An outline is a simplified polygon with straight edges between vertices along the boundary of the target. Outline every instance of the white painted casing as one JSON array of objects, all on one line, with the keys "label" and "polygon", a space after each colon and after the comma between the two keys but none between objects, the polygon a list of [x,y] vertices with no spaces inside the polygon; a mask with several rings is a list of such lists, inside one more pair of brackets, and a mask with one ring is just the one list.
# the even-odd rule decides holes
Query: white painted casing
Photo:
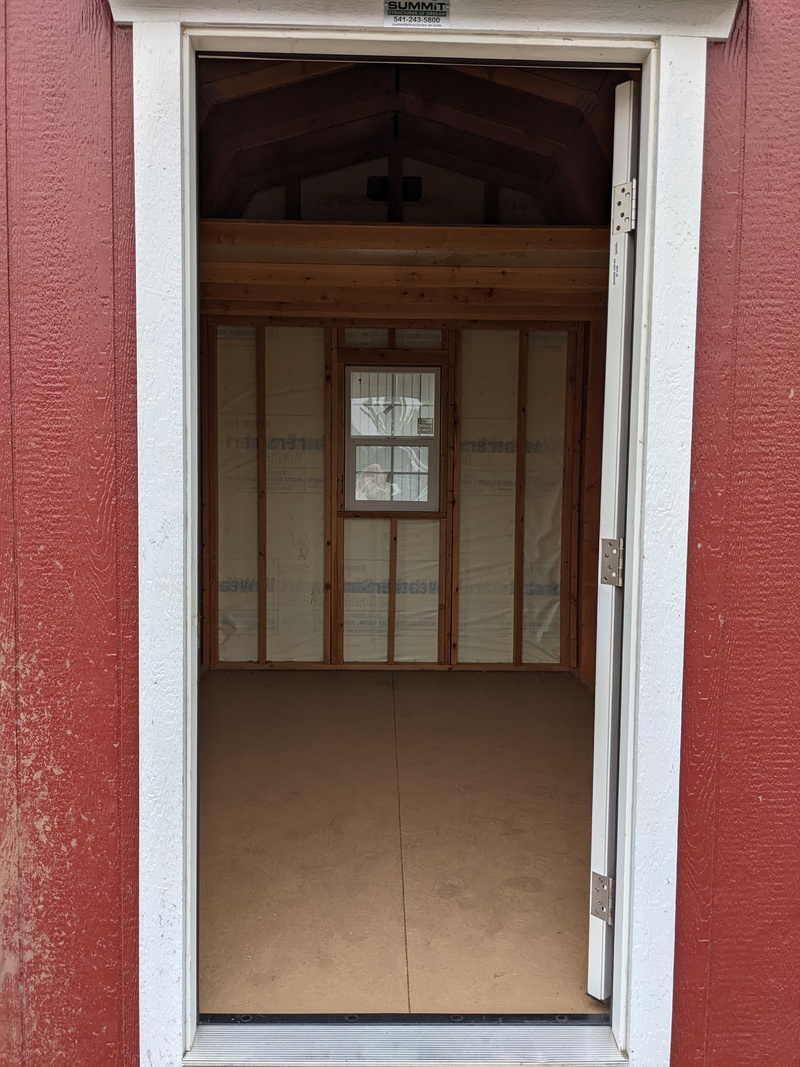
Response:
[{"label": "white painted casing", "polygon": [[[625,623],[621,683],[620,765],[615,960],[611,1026],[581,1035],[582,1052],[577,1052],[573,1027],[553,1028],[548,1041],[525,1062],[571,1064],[608,1063],[610,1035],[635,1067],[668,1067],[670,1051],[685,584],[704,104],[706,38],[726,35],[737,4],[732,0],[578,0],[571,5],[542,0],[533,24],[529,0],[502,5],[453,0],[451,27],[425,36],[381,27],[382,5],[310,3],[173,4],[162,0],[111,0],[115,18],[133,22],[139,452],[140,738],[140,1060],[149,1067],[177,1067],[195,1040],[196,1001],[195,784],[197,641],[197,358],[195,272],[194,52],[211,44],[233,52],[497,60],[642,64],[642,110],[626,537]],[[231,1044],[216,1064],[245,1062],[236,1052],[269,1039],[242,1025],[216,1037]],[[494,1059],[515,1056],[498,1031]]]}]

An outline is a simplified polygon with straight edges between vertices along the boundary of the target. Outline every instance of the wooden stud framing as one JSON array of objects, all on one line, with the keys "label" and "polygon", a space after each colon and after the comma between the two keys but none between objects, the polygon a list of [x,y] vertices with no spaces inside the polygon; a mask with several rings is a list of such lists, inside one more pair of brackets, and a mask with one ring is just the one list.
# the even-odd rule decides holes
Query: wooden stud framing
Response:
[{"label": "wooden stud framing", "polygon": [[448,522],[446,518],[439,520],[438,555],[438,597],[437,620],[437,663],[442,664],[448,662],[447,656],[449,648],[448,639],[448,626],[449,620],[447,611],[448,597],[448,571],[447,560],[449,555],[447,550],[448,546],[447,537]]},{"label": "wooden stud framing", "polygon": [[218,327],[209,328],[208,369],[208,411],[211,416],[208,435],[208,461],[210,494],[209,503],[209,536],[208,541],[210,582],[208,607],[209,619],[209,666],[219,666],[219,510],[218,417],[218,382],[217,331]]},{"label": "wooden stud framing", "polygon": [[332,662],[342,664],[344,656],[344,586],[343,582],[344,566],[344,520],[342,513],[344,490],[342,474],[342,458],[344,450],[343,405],[343,369],[334,350],[333,355],[333,367],[331,459],[333,479],[333,505],[335,509],[333,527],[335,531],[333,562],[334,577],[332,605]]},{"label": "wooden stud framing", "polygon": [[267,458],[266,431],[266,418],[267,396],[265,328],[256,326],[256,407],[257,413],[258,515],[257,519],[258,531],[258,661],[264,664],[268,659],[267,616]]},{"label": "wooden stud framing", "polygon": [[[342,408],[347,391],[344,376],[347,366],[385,364],[393,366],[430,367],[439,369],[439,418],[441,422],[439,463],[440,467],[439,492],[443,497],[447,490],[449,472],[447,444],[450,438],[450,428],[446,418],[449,408],[449,393],[451,379],[451,352],[448,331],[443,331],[447,347],[436,349],[405,349],[396,347],[396,328],[388,328],[388,348],[346,348],[343,328],[335,330],[336,341],[332,354],[339,394],[335,400],[335,416],[342,420],[336,443],[338,451],[336,462],[338,489],[336,497],[336,518],[341,527],[348,520],[390,520],[390,571],[388,616],[387,663],[394,663],[397,568],[397,540],[398,522],[407,520],[438,521],[440,530],[438,636],[437,642],[438,662],[445,662],[443,633],[446,613],[446,587],[444,583],[444,560],[446,556],[444,541],[448,506],[438,511],[361,511],[345,508],[344,491],[345,414]],[[341,615],[340,628],[343,632],[343,597],[334,605],[334,616]],[[336,568],[341,582],[343,578],[344,559],[341,553]],[[343,661],[343,651],[337,661]]]},{"label": "wooden stud framing", "polygon": [[401,227],[388,227],[384,224],[358,224],[358,248],[353,248],[352,227],[336,223],[301,223],[242,220],[201,219],[199,225],[199,242],[201,250],[225,247],[308,250],[315,258],[322,251],[331,251],[354,260],[369,252],[431,251],[436,256],[449,252],[470,256],[482,253],[538,255],[542,253],[565,252],[593,253],[599,263],[607,259],[609,242],[608,227],[543,226],[539,227],[499,226],[484,227],[451,225],[406,224]]},{"label": "wooden stud framing", "polygon": [[225,662],[218,665],[224,669],[253,671],[263,670],[389,670],[466,672],[473,671],[484,673],[495,671],[512,672],[551,671],[564,673],[564,669],[560,664],[550,663],[524,664],[517,666],[510,663],[478,663],[448,664],[405,662],[391,664],[386,662],[358,662],[327,664],[316,661],[278,661],[265,664],[260,664],[253,662]]},{"label": "wooden stud framing", "polygon": [[603,268],[578,266],[559,272],[548,266],[536,267],[524,266],[406,266],[365,264],[347,265],[336,263],[313,264],[211,261],[203,265],[200,276],[201,291],[211,294],[218,293],[236,299],[238,293],[255,295],[261,290],[279,292],[299,286],[304,287],[307,295],[343,289],[363,290],[365,295],[374,290],[374,302],[386,298],[386,289],[394,290],[421,287],[430,291],[475,290],[478,302],[487,291],[508,290],[505,298],[511,302],[529,303],[537,300],[530,290],[547,293],[549,300],[557,294],[566,294],[574,301],[576,293],[600,293],[607,274]]},{"label": "wooden stud framing", "polygon": [[388,601],[387,614],[387,664],[394,664],[395,631],[396,621],[397,554],[398,524],[397,516],[393,516],[390,520],[390,544]]},{"label": "wooden stud framing", "polygon": [[209,436],[213,420],[209,407],[210,395],[210,372],[211,328],[207,320],[202,320],[200,332],[200,366],[199,371],[200,393],[200,412],[201,520],[201,596],[200,600],[201,622],[201,640],[200,661],[202,666],[208,666],[210,661],[211,597],[211,582],[212,578],[210,549],[212,484],[210,473]]},{"label": "wooden stud framing", "polygon": [[453,504],[453,458],[455,426],[454,390],[457,374],[454,357],[454,331],[447,331],[446,338],[448,345],[448,365],[443,369],[440,417],[442,421],[444,449],[443,454],[443,467],[440,480],[440,492],[444,505],[444,515],[439,524],[439,592],[437,662],[441,664],[449,664],[451,647],[451,615],[449,609],[451,601],[452,530]]},{"label": "wooden stud framing", "polygon": [[514,567],[514,591],[512,660],[517,666],[522,663],[524,589],[525,490],[526,462],[528,355],[528,332],[520,329],[518,349],[517,410],[516,467]]},{"label": "wooden stud framing", "polygon": [[460,319],[466,324],[526,319],[570,321],[603,317],[607,300],[608,235],[605,228],[358,226],[358,248],[353,248],[351,229],[337,224],[203,220],[200,225],[200,294],[203,313],[231,316],[258,316],[297,321],[299,307],[307,318],[356,324],[384,317],[388,304],[394,304],[396,323],[412,320],[446,328]]},{"label": "wooden stud framing", "polygon": [[[246,321],[255,313],[267,325],[307,325],[309,318],[296,315],[297,299],[302,300],[310,318],[318,325],[332,325],[343,320],[351,327],[362,327],[370,323],[379,311],[379,305],[365,305],[349,299],[343,301],[326,299],[308,301],[307,294],[295,295],[294,303],[245,300],[204,300],[203,311],[208,315],[220,318],[227,322]],[[524,307],[470,303],[415,303],[409,298],[406,305],[408,318],[413,316],[420,327],[435,328],[479,329],[488,326],[495,329],[520,329]],[[590,304],[582,303],[577,309],[574,303],[557,306],[551,303],[537,305],[531,302],[529,306],[531,316],[528,322],[552,321],[561,323],[561,329],[574,320],[599,322],[604,319],[606,312],[605,303]]]},{"label": "wooden stud framing", "polygon": [[324,334],[325,356],[324,389],[324,450],[323,455],[324,477],[324,535],[325,539],[324,570],[324,662],[328,664],[334,662],[333,647],[333,605],[339,588],[335,565],[337,537],[333,503],[335,470],[333,459],[335,451],[335,435],[333,431],[333,387],[335,330],[326,327]]},{"label": "wooden stud framing", "polygon": [[[431,326],[420,319],[374,320],[355,325],[390,329],[388,348],[345,349],[342,324],[325,328],[325,578],[324,661],[320,663],[269,663],[266,645],[266,495],[266,364],[264,327],[274,320],[254,315],[234,321],[257,329],[259,552],[259,663],[234,664],[220,661],[218,615],[219,503],[218,491],[217,326],[230,322],[230,318],[205,318],[201,371],[203,386],[203,544],[204,661],[210,666],[237,669],[383,669],[554,670],[577,667],[582,678],[590,671],[591,610],[586,610],[590,524],[585,516],[586,477],[590,479],[597,458],[583,439],[602,425],[602,330],[560,321],[509,322],[506,327],[520,330],[518,381],[514,573],[514,627],[512,664],[458,664],[459,523],[461,407],[461,333],[453,319],[444,320],[442,349],[397,349],[395,329]],[[344,510],[343,455],[346,413],[343,405],[345,364],[381,364],[441,367],[440,416],[442,420],[440,490],[444,504],[440,512],[357,512]],[[524,504],[527,426],[527,330],[569,330],[568,380],[566,388],[561,578],[562,592],[561,627],[562,654],[560,664],[526,664],[522,662],[524,547]],[[390,520],[390,541],[387,663],[344,663],[344,522],[360,518]],[[415,519],[439,522],[439,580],[437,664],[395,664],[398,522]],[[584,412],[584,391],[593,410]],[[319,325],[300,317],[297,323]]]},{"label": "wooden stud framing", "polygon": [[459,583],[460,529],[461,446],[461,417],[462,349],[461,330],[452,333],[453,393],[453,414],[452,437],[453,461],[451,480],[452,502],[450,524],[450,545],[451,549],[450,574],[450,625],[448,662],[454,666],[458,663],[458,605]]}]

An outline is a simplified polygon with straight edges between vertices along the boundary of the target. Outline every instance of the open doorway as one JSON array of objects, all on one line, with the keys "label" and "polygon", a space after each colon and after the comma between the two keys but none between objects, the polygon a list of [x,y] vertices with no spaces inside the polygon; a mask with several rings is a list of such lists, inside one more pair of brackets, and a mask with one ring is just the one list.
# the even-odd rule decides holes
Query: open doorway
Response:
[{"label": "open doorway", "polygon": [[593,691],[613,88],[629,73],[200,59],[201,201],[209,221],[201,223],[201,303],[204,316],[203,661],[199,742],[200,1011],[202,1015],[543,1014],[604,1016],[604,1004],[586,995]]}]

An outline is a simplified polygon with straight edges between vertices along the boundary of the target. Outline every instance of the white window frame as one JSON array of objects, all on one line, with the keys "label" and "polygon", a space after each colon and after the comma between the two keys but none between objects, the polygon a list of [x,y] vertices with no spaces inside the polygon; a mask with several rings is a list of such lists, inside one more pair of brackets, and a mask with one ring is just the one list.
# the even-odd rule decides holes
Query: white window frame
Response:
[{"label": "white window frame", "polygon": [[[391,365],[346,363],[344,367],[345,379],[345,399],[346,409],[344,415],[345,437],[344,476],[344,507],[346,512],[371,511],[403,514],[409,512],[438,512],[442,510],[440,485],[442,438],[441,367],[435,364]],[[435,402],[434,435],[410,437],[394,436],[354,436],[352,432],[351,412],[352,408],[352,372],[383,373],[428,373],[434,376]],[[356,500],[356,450],[358,446],[371,446],[392,448],[405,446],[429,448],[428,497],[427,501],[365,500]]]},{"label": "white window frame", "polygon": [[[196,706],[198,625],[197,331],[194,58],[197,51],[494,61],[642,64],[642,110],[635,310],[634,314],[621,726],[614,992],[610,1027],[499,1028],[425,1034],[429,1051],[414,1062],[608,1064],[628,1061],[634,1067],[667,1067],[670,1055],[687,529],[707,39],[724,39],[730,31],[737,0],[559,0],[453,1],[450,29],[425,32],[382,28],[382,4],[353,0],[289,0],[283,5],[262,0],[109,0],[116,21],[133,23],[139,479],[140,908],[139,925],[141,1060],[151,1067],[177,1067],[183,1063],[252,1064],[300,1062],[298,1048],[265,1048],[264,1033],[244,1025],[196,1041]],[[368,1035],[340,1027],[339,1036],[306,1034],[321,1041],[318,1058],[329,1063],[399,1061],[385,1046],[368,1047]]]}]

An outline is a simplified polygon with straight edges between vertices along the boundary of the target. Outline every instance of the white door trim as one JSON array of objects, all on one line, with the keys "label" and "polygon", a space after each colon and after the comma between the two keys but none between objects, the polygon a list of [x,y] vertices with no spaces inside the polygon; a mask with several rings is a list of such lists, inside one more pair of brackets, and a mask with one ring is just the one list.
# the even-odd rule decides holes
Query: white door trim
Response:
[{"label": "white door trim", "polygon": [[[627,499],[627,464],[629,431],[631,343],[636,241],[636,231],[615,233],[616,210],[612,208],[610,250],[602,461],[599,520],[600,538],[624,539]],[[624,589],[603,583],[606,569],[605,554],[600,551],[597,608],[591,862],[592,880],[595,875],[616,880],[617,787],[621,657]],[[612,188],[631,184],[638,176],[639,112],[639,86],[631,80],[616,86],[613,157],[611,172]],[[589,918],[589,936],[587,992],[604,1001],[612,993],[613,965],[613,931],[603,914]]]},{"label": "white door trim", "polygon": [[[735,0],[617,1],[608,8],[630,15],[629,33],[614,19],[615,34],[598,41],[596,20],[575,29],[576,13],[597,3],[571,5],[569,38],[546,36],[527,23],[529,0],[513,0],[516,21],[488,33],[484,24],[497,21],[495,4],[472,2],[464,7],[484,14],[477,30],[453,17],[453,29],[425,36],[381,30],[379,4],[365,30],[362,15],[347,22],[354,0],[335,8],[339,25],[319,28],[332,6],[324,0],[297,0],[297,12],[287,3],[283,27],[260,26],[264,2],[238,3],[235,16],[205,3],[192,10],[161,0],[111,2],[116,16],[134,20],[134,87],[139,457],[140,809],[140,1016],[142,1063],[152,1067],[177,1067],[196,1038],[195,794],[198,512],[193,60],[195,48],[321,54],[434,56],[443,59],[537,59],[641,62],[643,77],[637,266],[633,354],[623,666],[614,993],[611,1032],[635,1067],[667,1067],[670,1047],[687,526],[705,81],[706,36],[727,33]],[[548,1051],[531,1047],[527,1062],[571,1064],[608,1062],[608,1028],[597,1027],[603,1048],[576,1050],[574,1027],[549,1036]],[[252,1027],[239,1027],[229,1040],[253,1043]],[[641,10],[649,10],[651,40],[643,40]],[[497,1030],[494,1060],[503,1061],[503,1040]],[[231,1045],[229,1063],[247,1062]],[[547,2],[553,20],[563,4]],[[290,29],[311,19],[312,31]],[[247,15],[250,28],[235,27]]]}]

